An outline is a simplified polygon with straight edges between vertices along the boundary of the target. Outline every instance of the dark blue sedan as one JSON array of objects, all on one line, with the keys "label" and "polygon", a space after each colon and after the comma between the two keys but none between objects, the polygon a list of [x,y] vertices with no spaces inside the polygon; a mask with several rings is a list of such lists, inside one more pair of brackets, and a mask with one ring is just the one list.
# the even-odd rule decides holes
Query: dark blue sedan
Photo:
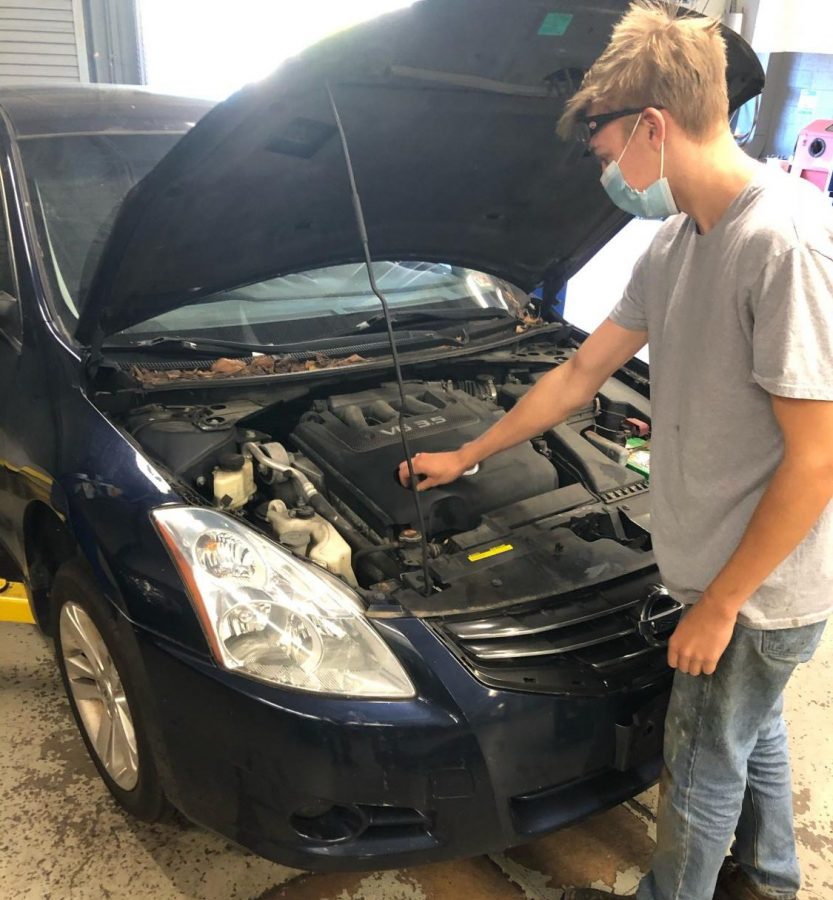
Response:
[{"label": "dark blue sedan", "polygon": [[[529,293],[542,284],[545,303],[627,219],[605,199],[594,161],[553,136],[554,122],[627,4],[563,2],[568,29],[553,35],[536,0],[428,0],[329,39],[218,106],[121,87],[6,88],[0,98],[0,540],[23,574],[38,625],[51,636],[74,716],[98,772],[120,805],[149,821],[177,808],[189,818],[273,860],[308,869],[380,868],[501,850],[631,797],[657,778],[669,677],[663,645],[681,610],[657,580],[650,535],[650,408],[646,367],[634,360],[564,424],[482,463],[454,483],[418,496],[395,477],[405,440],[411,452],[454,449],[500,418],[544,372],[570,359],[584,336],[562,320],[542,317]],[[375,280],[387,301],[404,381],[394,382],[391,336],[370,283],[330,94],[342,116],[363,209]],[[761,69],[747,45],[729,34],[733,106],[761,91]]]}]

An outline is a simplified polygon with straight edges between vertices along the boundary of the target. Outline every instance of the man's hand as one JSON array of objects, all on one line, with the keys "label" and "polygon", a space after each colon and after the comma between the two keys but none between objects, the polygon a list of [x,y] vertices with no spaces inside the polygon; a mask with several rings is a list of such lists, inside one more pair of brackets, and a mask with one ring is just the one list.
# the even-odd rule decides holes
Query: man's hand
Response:
[{"label": "man's hand", "polygon": [[682,672],[693,676],[713,674],[732,637],[737,618],[737,613],[727,611],[705,594],[683,617],[669,641],[668,648],[668,665]]},{"label": "man's hand", "polygon": [[[418,484],[418,490],[422,491],[457,480],[472,465],[465,458],[461,450],[431,453],[416,453],[412,458],[412,463],[415,474],[425,476]],[[403,461],[399,467],[398,475],[401,483],[405,487],[409,487],[409,474],[407,461]]]}]

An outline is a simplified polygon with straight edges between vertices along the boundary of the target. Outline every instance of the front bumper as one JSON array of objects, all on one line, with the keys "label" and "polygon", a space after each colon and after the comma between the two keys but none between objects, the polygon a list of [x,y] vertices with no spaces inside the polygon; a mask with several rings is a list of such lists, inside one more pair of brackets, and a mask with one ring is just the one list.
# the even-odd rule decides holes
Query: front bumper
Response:
[{"label": "front bumper", "polygon": [[570,697],[496,690],[478,682],[418,619],[402,619],[380,625],[386,639],[396,646],[417,688],[417,698],[407,701],[360,701],[289,692],[243,679],[139,634],[147,685],[154,699],[160,772],[168,795],[188,818],[263,856],[289,866],[313,870],[379,869],[498,851],[556,829],[629,798],[651,784],[659,774],[662,728],[669,678],[632,692],[595,697]]}]

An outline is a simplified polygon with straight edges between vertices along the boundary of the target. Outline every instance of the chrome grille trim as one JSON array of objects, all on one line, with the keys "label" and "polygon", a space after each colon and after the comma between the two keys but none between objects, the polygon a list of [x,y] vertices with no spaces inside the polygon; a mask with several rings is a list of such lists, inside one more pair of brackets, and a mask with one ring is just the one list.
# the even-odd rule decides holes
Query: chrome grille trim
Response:
[{"label": "chrome grille trim", "polygon": [[556,690],[555,684],[582,685],[582,689],[609,689],[634,679],[644,678],[649,671],[660,672],[665,668],[665,642],[678,621],[682,607],[656,582],[657,573],[652,571],[585,591],[564,595],[492,616],[464,619],[458,617],[437,623],[435,627],[478,677],[490,684],[505,682],[507,686],[524,688],[526,684],[539,685],[529,690]]}]

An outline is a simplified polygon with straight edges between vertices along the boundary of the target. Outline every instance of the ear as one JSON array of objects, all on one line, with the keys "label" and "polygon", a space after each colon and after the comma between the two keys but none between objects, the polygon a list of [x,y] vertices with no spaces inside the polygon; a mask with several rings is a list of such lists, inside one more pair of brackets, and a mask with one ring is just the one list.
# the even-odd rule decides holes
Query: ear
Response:
[{"label": "ear", "polygon": [[667,137],[666,122],[662,111],[654,107],[648,107],[643,111],[642,118],[642,123],[647,129],[649,141],[654,149],[658,151]]}]

